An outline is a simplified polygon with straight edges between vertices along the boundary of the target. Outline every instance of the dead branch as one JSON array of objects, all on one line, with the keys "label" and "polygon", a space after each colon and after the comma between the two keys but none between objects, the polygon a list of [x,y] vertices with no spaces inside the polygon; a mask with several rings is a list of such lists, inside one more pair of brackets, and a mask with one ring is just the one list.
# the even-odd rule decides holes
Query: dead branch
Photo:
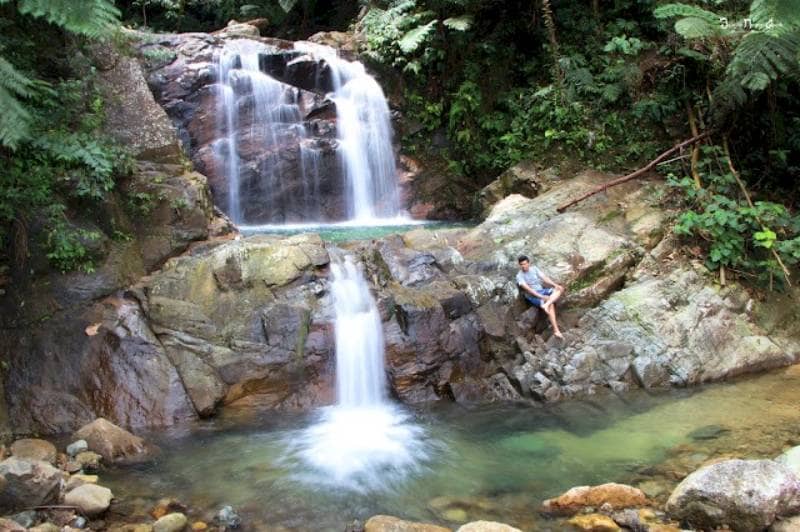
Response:
[{"label": "dead branch", "polygon": [[660,162],[669,157],[674,153],[683,149],[683,148],[709,136],[712,132],[706,131],[681,142],[661,154],[643,167],[625,176],[610,181],[596,187],[583,195],[557,207],[559,213],[563,212],[568,208],[596,194],[604,191],[609,188],[629,181],[638,177],[652,169]]}]

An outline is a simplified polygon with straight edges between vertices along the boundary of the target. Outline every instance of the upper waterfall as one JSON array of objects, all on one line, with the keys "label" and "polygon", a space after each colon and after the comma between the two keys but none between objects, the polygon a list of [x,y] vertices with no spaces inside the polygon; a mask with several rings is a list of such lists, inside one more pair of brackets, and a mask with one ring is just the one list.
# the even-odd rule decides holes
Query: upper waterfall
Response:
[{"label": "upper waterfall", "polygon": [[[401,212],[389,109],[383,91],[361,63],[341,59],[332,48],[305,42],[295,43],[294,50],[278,52],[265,43],[248,39],[228,39],[216,55],[216,139],[213,144],[213,170],[222,175],[225,186],[215,188],[222,207],[236,224],[354,222],[368,224],[399,216]],[[285,81],[298,72],[304,73],[302,88]]]}]

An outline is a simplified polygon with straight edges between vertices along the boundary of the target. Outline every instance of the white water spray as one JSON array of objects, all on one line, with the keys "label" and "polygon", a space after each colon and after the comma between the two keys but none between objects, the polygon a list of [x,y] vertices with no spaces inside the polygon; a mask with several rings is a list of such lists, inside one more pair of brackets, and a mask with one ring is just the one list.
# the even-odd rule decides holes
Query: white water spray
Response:
[{"label": "white water spray", "polygon": [[357,491],[375,491],[391,489],[390,477],[397,480],[420,469],[427,454],[421,428],[410,423],[408,414],[387,399],[382,326],[379,313],[365,280],[357,265],[349,257],[332,266],[333,281],[331,290],[336,312],[335,334],[336,338],[336,405],[322,409],[319,421],[304,431],[295,443],[299,457],[310,468],[299,477],[307,482],[329,484]]}]

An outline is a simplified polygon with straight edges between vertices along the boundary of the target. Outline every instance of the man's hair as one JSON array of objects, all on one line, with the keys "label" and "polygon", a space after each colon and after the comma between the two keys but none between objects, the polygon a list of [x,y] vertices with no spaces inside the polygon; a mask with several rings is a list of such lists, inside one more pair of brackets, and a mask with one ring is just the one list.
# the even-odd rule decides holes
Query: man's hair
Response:
[{"label": "man's hair", "polygon": [[518,263],[521,263],[527,261],[529,262],[529,258],[525,255],[520,255],[518,258]]}]

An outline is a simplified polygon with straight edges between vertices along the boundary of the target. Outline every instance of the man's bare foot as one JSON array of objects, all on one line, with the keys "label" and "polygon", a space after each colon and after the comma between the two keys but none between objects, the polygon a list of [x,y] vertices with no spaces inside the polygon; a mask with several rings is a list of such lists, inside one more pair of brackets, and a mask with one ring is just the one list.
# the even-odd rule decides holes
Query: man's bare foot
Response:
[{"label": "man's bare foot", "polygon": [[546,313],[549,309],[549,307],[551,304],[549,301],[544,303],[543,303],[540,308]]},{"label": "man's bare foot", "polygon": [[554,331],[554,336],[562,340],[564,340],[564,338],[563,334],[559,331],[555,332]]}]

